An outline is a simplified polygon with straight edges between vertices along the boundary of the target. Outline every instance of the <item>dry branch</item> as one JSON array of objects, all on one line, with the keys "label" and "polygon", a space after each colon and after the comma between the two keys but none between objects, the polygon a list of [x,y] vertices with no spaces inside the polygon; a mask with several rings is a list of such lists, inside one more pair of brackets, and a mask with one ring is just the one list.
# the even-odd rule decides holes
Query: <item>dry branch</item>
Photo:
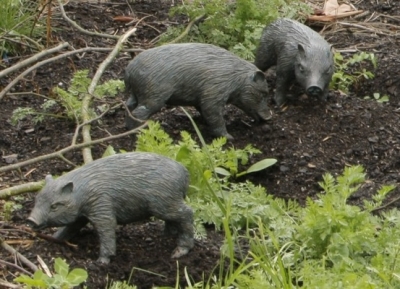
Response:
[{"label": "dry branch", "polygon": [[36,191],[42,188],[44,183],[45,182],[41,181],[39,182],[34,182],[23,184],[8,188],[0,190],[0,199],[5,199],[10,197],[28,192]]},{"label": "dry branch", "polygon": [[[51,62],[59,60],[63,58],[65,58],[75,54],[93,51],[107,52],[113,49],[113,48],[88,47],[87,47],[80,49],[71,51],[42,61],[35,64],[27,69],[23,72],[17,77],[8,84],[0,93],[0,100],[4,97],[9,90],[19,81],[28,74],[33,71],[39,67],[40,67]],[[141,49],[130,49],[128,50],[123,50],[126,51],[132,51],[137,52],[144,51]]]},{"label": "dry branch", "polygon": [[113,35],[100,33],[94,32],[89,31],[82,28],[74,21],[69,18],[66,14],[62,4],[61,0],[57,0],[60,7],[61,13],[63,18],[75,28],[81,32],[81,33],[86,34],[91,36],[95,36],[109,38],[117,40],[121,37],[119,36]]},{"label": "dry branch", "polygon": [[203,19],[206,15],[204,14],[197,17],[190,22],[189,23],[185,30],[183,31],[181,35],[180,35],[176,38],[168,43],[170,43],[170,44],[179,42],[182,39],[189,33],[193,25],[197,22]]},{"label": "dry branch", "polygon": [[[88,89],[88,93],[84,97],[82,101],[82,117],[84,122],[90,121],[89,109],[91,104],[94,92],[98,82],[107,67],[113,60],[118,54],[121,50],[125,41],[133,34],[137,31],[136,27],[134,27],[121,36],[118,41],[114,48],[108,56],[100,65],[96,72]],[[83,126],[82,131],[83,143],[91,142],[90,124]],[[85,165],[93,160],[90,147],[87,146],[82,149],[83,158]]]},{"label": "dry branch", "polygon": [[27,66],[37,61],[41,58],[48,55],[61,50],[65,48],[70,46],[69,43],[65,42],[57,46],[50,49],[44,50],[39,53],[36,54],[29,58],[17,63],[14,65],[8,68],[1,71],[0,72],[0,78],[4,77],[8,74]]},{"label": "dry branch", "polygon": [[20,168],[24,166],[32,164],[38,162],[58,157],[63,154],[72,150],[74,150],[100,143],[112,140],[126,136],[137,132],[141,129],[147,126],[147,123],[146,123],[134,129],[120,134],[107,137],[99,139],[86,143],[82,143],[68,146],[58,151],[45,155],[14,164],[6,166],[0,167],[0,173]]},{"label": "dry branch", "polygon": [[[32,273],[19,266],[16,264],[8,262],[4,260],[1,260],[0,258],[0,264],[3,264],[8,266],[13,267],[17,269],[30,276],[32,275]],[[1,286],[1,282],[0,284]]]},{"label": "dry branch", "polygon": [[38,270],[38,267],[21,254],[15,250],[15,249],[10,246],[0,237],[0,244],[4,249],[17,257],[20,261],[26,265],[34,272]]},{"label": "dry branch", "polygon": [[[20,285],[13,284],[6,281],[0,280],[0,284],[0,288],[4,288],[3,287],[5,288],[17,289],[21,289],[24,288]],[[1,286],[4,286],[2,287]]]}]

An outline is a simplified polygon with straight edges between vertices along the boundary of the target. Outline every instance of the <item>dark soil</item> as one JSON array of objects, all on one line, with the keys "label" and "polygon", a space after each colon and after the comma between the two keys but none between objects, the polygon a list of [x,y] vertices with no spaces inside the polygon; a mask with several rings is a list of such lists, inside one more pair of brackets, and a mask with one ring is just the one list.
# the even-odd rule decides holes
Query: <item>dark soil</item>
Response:
[{"label": "dark soil", "polygon": [[[400,53],[399,20],[385,15],[400,15],[400,2],[391,1],[391,6],[376,6],[374,1],[361,1],[357,8],[381,13],[372,23],[392,23],[391,33],[397,32],[397,37],[376,33],[355,27],[340,29],[329,26],[324,35],[338,50],[356,50],[374,52],[378,60],[378,68],[374,70],[375,79],[362,81],[347,95],[332,91],[327,102],[323,104],[315,100],[301,97],[292,101],[283,109],[275,107],[272,102],[273,118],[271,122],[258,125],[236,108],[228,106],[226,112],[227,129],[235,137],[231,144],[238,149],[251,144],[263,152],[252,159],[252,163],[267,157],[278,158],[278,163],[269,169],[246,176],[251,181],[267,188],[267,192],[277,197],[297,200],[301,203],[320,192],[318,184],[324,173],[340,174],[346,166],[361,165],[365,168],[368,180],[351,200],[355,205],[368,198],[383,184],[398,184],[400,180]],[[73,267],[85,268],[89,272],[88,288],[104,288],[111,280],[127,280],[141,288],[148,288],[152,286],[175,285],[178,270],[181,284],[185,284],[184,273],[185,267],[193,281],[200,281],[203,277],[207,278],[219,261],[223,235],[209,228],[207,240],[197,241],[193,251],[179,260],[179,269],[176,261],[169,257],[176,241],[162,236],[162,224],[158,221],[120,226],[117,231],[117,254],[109,265],[99,265],[95,263],[98,255],[98,240],[93,230],[89,228],[83,230],[72,242],[76,248],[49,242],[15,228],[23,224],[33,205],[33,192],[18,200],[24,207],[13,213],[11,222],[0,222],[0,235],[35,264],[37,254],[50,266],[53,258],[61,256]],[[61,120],[49,119],[35,126],[28,118],[15,127],[9,122],[13,110],[19,107],[40,107],[44,100],[30,92],[48,95],[54,86],[68,87],[73,73],[80,69],[89,69],[91,76],[107,55],[106,53],[87,53],[80,58],[72,57],[41,67],[17,84],[12,92],[27,92],[22,95],[8,95],[1,101],[0,126],[0,166],[6,166],[11,159],[4,157],[16,154],[16,162],[53,152],[69,145],[75,129],[75,124]],[[136,20],[138,30],[135,37],[131,37],[132,47],[149,48],[154,40],[171,25],[188,21],[184,18],[173,19],[168,16],[171,1],[153,1],[137,0],[131,5],[134,15],[126,3],[118,2],[105,4],[72,2],[65,7],[67,14],[85,29],[101,32],[121,34],[128,29],[123,22],[112,21],[115,16],[132,15]],[[60,175],[73,167],[58,159],[51,159],[10,172],[0,174],[0,189],[23,183],[42,180],[46,174]],[[85,46],[114,47],[114,40],[85,35],[72,28],[56,13],[53,20],[53,38],[55,42],[68,41],[77,49]],[[161,122],[162,126],[174,139],[178,140],[180,131],[187,130],[195,137],[194,130],[189,121],[179,109],[166,108],[152,118]],[[101,124],[97,123],[92,126],[93,139],[124,132],[124,110],[121,108],[105,116]],[[107,69],[102,80],[122,79],[124,69],[132,55],[122,52]],[[95,158],[101,156],[108,144],[117,149],[132,150],[132,140],[127,137],[92,147]],[[21,271],[0,263],[1,279],[12,281]],[[376,93],[390,96],[390,102],[382,104],[374,100],[363,100],[364,96]],[[64,154],[66,158],[78,165],[83,161],[79,150]],[[207,142],[212,140],[203,121],[198,117],[195,118]],[[14,263],[14,257],[2,249],[0,259]],[[0,80],[0,89],[6,86],[15,75]],[[10,66],[29,55],[21,57],[10,57]],[[359,19],[361,25],[369,18],[370,14]],[[122,92],[114,102],[126,99]],[[394,199],[399,194],[397,189],[388,199]],[[274,78],[269,80],[274,87]],[[53,232],[49,228],[45,233]],[[1,208],[5,201],[0,201]]]}]

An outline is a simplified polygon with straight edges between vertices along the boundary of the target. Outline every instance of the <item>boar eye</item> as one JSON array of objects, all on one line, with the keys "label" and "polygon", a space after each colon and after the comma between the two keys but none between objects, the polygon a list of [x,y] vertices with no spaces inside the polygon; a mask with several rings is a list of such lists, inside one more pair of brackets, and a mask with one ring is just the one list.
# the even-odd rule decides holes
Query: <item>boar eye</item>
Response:
[{"label": "boar eye", "polygon": [[53,203],[50,207],[51,210],[54,211],[58,209],[59,207],[63,205],[62,203],[58,202],[57,203]]}]

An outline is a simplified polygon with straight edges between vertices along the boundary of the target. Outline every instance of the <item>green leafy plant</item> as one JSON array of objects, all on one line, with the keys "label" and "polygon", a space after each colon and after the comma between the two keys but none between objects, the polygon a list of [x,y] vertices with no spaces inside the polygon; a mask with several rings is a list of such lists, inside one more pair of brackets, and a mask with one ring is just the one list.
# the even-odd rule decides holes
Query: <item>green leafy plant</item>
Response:
[{"label": "green leafy plant", "polygon": [[79,285],[84,282],[85,282],[88,276],[86,270],[78,268],[74,269],[70,271],[69,266],[65,261],[60,258],[56,258],[54,262],[54,267],[55,273],[50,277],[46,275],[43,271],[39,270],[34,273],[33,277],[30,277],[24,274],[14,279],[16,282],[24,284],[26,288],[50,288],[65,289],[72,288]]},{"label": "green leafy plant", "polygon": [[335,67],[335,71],[332,77],[332,80],[330,84],[330,88],[334,89],[338,89],[347,94],[351,86],[357,86],[362,80],[366,79],[370,79],[374,78],[374,74],[370,71],[366,70],[363,66],[363,64],[369,63],[373,65],[373,69],[377,67],[377,61],[373,53],[362,52],[354,54],[351,58],[345,59],[339,51],[334,54]]},{"label": "green leafy plant", "polygon": [[[379,93],[373,93],[373,99],[380,103],[390,102],[389,101],[389,96],[387,95],[382,95]],[[365,99],[371,99],[371,97],[370,96],[366,96],[366,97],[363,98]]]},{"label": "green leafy plant", "polygon": [[[229,176],[238,176],[264,169],[277,161],[273,159],[265,159],[255,164],[244,172],[238,173],[238,165],[247,165],[252,155],[260,153],[260,151],[249,145],[242,149],[236,149],[231,147],[225,148],[226,138],[216,138],[211,143],[201,147],[194,141],[188,132],[181,131],[181,140],[174,144],[172,138],[162,130],[159,123],[148,121],[148,128],[141,130],[137,137],[136,150],[141,151],[154,152],[174,159],[182,163],[190,172],[191,186],[188,198],[195,213],[195,220],[199,233],[203,223],[213,224],[220,229],[222,225],[222,219],[226,214],[226,205],[230,205],[230,225],[236,228],[243,228],[248,224],[253,224],[257,217],[261,217],[263,211],[270,199],[263,188],[255,186],[248,182],[242,183],[231,183]],[[224,172],[218,176],[216,173]]]},{"label": "green leafy plant", "polygon": [[[269,23],[279,17],[286,17],[293,18],[299,15],[307,15],[310,10],[308,6],[301,1],[295,0],[238,0],[234,1],[218,0],[184,0],[184,5],[180,5],[170,11],[172,15],[182,14],[187,15],[191,20],[203,15],[205,19],[194,25],[190,33],[181,39],[182,42],[197,42],[210,43],[228,49],[244,59],[254,60],[254,52],[258,44],[263,28]],[[186,27],[172,27],[167,30],[167,33],[162,36],[161,42],[168,42],[180,35]]]},{"label": "green leafy plant", "polygon": [[37,11],[39,11],[39,1],[19,0],[2,0],[0,3],[0,56],[4,56],[6,53],[19,54],[24,50],[32,46],[36,49],[40,48],[40,44],[36,43],[33,38],[43,35],[46,27],[43,25],[38,25],[34,26],[35,20],[37,16]]},{"label": "green leafy plant", "polygon": [[4,221],[10,221],[12,216],[12,214],[14,211],[19,209],[22,208],[22,205],[14,202],[12,201],[6,201],[3,206],[3,210],[2,214],[4,219]]},{"label": "green leafy plant", "polygon": [[[84,95],[88,92],[88,88],[92,80],[88,77],[89,71],[87,70],[80,70],[75,73],[71,81],[70,87],[66,90],[59,87],[54,87],[54,92],[56,95],[56,99],[46,99],[44,103],[41,106],[42,111],[37,111],[30,107],[24,108],[17,108],[13,113],[11,120],[14,125],[28,116],[31,116],[34,123],[38,123],[44,120],[45,117],[64,118],[72,120],[76,122],[81,122],[82,106],[82,100]],[[110,80],[102,84],[97,86],[94,95],[97,100],[102,99],[106,96],[113,97],[121,90],[124,88],[124,83],[119,80]],[[59,114],[51,113],[51,109],[58,105],[60,105],[64,110]],[[97,116],[94,109],[90,109],[89,113],[93,119]]]}]

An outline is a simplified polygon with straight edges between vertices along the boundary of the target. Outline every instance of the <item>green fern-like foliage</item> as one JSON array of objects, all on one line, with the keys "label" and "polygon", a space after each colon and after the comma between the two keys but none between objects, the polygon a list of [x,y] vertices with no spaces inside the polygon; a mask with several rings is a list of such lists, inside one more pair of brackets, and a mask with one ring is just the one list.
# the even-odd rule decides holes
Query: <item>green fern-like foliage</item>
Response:
[{"label": "green fern-like foliage", "polygon": [[[261,152],[249,145],[242,149],[226,148],[226,138],[217,138],[205,148],[200,147],[192,138],[188,132],[181,132],[181,140],[174,144],[172,138],[162,130],[159,123],[150,121],[147,129],[142,129],[138,136],[136,150],[141,151],[154,152],[175,159],[184,165],[190,173],[191,185],[188,200],[195,213],[195,221],[197,225],[205,223],[213,224],[220,229],[222,225],[222,220],[226,213],[226,209],[229,205],[230,225],[237,228],[245,228],[247,224],[254,224],[257,218],[262,218],[270,200],[264,189],[249,183],[230,183],[228,176],[220,176],[215,173],[215,168],[222,167],[230,171],[233,175],[237,173],[239,164],[246,165],[252,155]],[[225,210],[221,208],[221,203],[225,205]]]},{"label": "green fern-like foliage", "polygon": [[[362,166],[354,166],[345,169],[343,174],[335,179],[329,174],[325,174],[323,178],[324,180],[320,185],[324,189],[324,193],[319,195],[319,199],[315,200],[307,199],[307,205],[301,218],[301,224],[298,231],[298,239],[307,244],[308,250],[313,253],[313,257],[320,257],[327,254],[332,262],[338,263],[350,257],[355,258],[361,257],[365,254],[370,254],[378,249],[372,240],[376,237],[378,224],[378,220],[366,210],[359,207],[347,204],[347,199],[359,189],[361,184],[365,181],[365,174]],[[386,187],[379,191],[377,200],[382,200],[394,187]],[[374,203],[370,203],[370,209],[374,208]],[[381,203],[377,201],[375,207]]]},{"label": "green fern-like foliage", "polygon": [[[71,80],[71,84],[66,90],[56,86],[53,90],[56,95],[55,99],[46,99],[44,103],[40,106],[42,110],[38,111],[32,108],[18,108],[14,110],[11,120],[14,125],[19,121],[27,117],[30,117],[34,123],[38,123],[42,121],[47,117],[60,118],[65,118],[80,123],[82,120],[82,99],[88,92],[89,86],[92,80],[88,77],[89,71],[87,70],[80,70],[76,72]],[[94,97],[97,99],[102,99],[105,97],[113,97],[124,88],[124,83],[120,80],[110,80],[97,86],[94,93]],[[61,113],[55,114],[51,112],[51,109],[57,105],[60,105],[63,109]],[[89,111],[90,118],[95,118],[97,115],[94,109],[90,106]]]},{"label": "green fern-like foliage", "polygon": [[[180,41],[183,42],[200,42],[213,44],[228,49],[244,59],[250,60],[254,60],[254,52],[258,44],[263,28],[278,17],[288,17],[293,18],[299,15],[307,15],[310,9],[302,1],[294,0],[238,0],[234,1],[218,0],[186,0],[183,5],[180,5],[170,11],[172,15],[183,14],[189,16],[190,20],[205,14],[204,20],[195,25],[189,34]],[[161,39],[161,43],[166,43],[177,37],[186,27],[171,27]]]}]

